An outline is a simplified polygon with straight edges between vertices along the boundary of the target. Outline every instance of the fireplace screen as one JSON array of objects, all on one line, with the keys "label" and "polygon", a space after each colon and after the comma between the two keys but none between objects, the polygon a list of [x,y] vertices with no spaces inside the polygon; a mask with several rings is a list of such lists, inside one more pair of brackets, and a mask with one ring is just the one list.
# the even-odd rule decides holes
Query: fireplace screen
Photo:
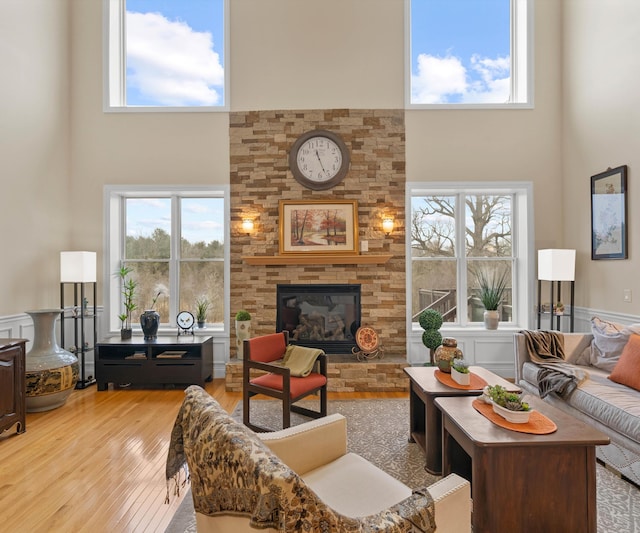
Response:
[{"label": "fireplace screen", "polygon": [[291,343],[322,349],[328,354],[338,354],[351,353],[352,348],[356,346],[354,336],[360,324],[360,284],[315,284],[311,285],[277,285],[277,332],[287,330]]}]

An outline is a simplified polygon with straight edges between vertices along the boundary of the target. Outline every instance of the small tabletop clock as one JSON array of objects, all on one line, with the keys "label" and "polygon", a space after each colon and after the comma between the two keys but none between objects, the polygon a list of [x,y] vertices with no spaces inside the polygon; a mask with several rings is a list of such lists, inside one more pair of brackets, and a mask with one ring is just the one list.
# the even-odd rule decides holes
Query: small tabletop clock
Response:
[{"label": "small tabletop clock", "polygon": [[384,349],[379,340],[378,333],[372,328],[367,326],[363,326],[358,328],[355,335],[355,339],[357,346],[352,349],[352,353],[356,355],[358,360],[360,361],[377,357],[384,358]]},{"label": "small tabletop clock", "polygon": [[176,320],[178,325],[178,336],[186,334],[193,334],[193,327],[195,320],[193,314],[188,311],[181,311],[177,316]]},{"label": "small tabletop clock", "polygon": [[342,181],[348,172],[350,163],[350,155],[346,143],[335,133],[325,130],[311,130],[301,135],[294,143],[289,154],[289,166],[295,179],[305,187],[315,190],[324,190],[333,187]]}]

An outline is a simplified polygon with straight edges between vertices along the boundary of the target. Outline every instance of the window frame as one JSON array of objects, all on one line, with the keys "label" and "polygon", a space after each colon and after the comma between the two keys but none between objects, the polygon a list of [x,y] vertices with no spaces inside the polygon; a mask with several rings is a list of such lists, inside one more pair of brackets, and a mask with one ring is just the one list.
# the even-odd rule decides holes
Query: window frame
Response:
[{"label": "window frame", "polygon": [[[113,274],[118,271],[125,254],[125,243],[126,225],[125,204],[127,198],[145,198],[154,197],[177,198],[209,197],[222,198],[224,203],[224,244],[223,265],[224,279],[223,294],[225,311],[230,308],[230,210],[230,189],[228,185],[207,186],[117,186],[106,185],[104,189],[104,252],[103,267],[104,291],[103,295],[104,307],[104,331],[109,335],[116,335],[120,330],[120,322],[118,318],[121,300],[120,279]],[[171,300],[170,323],[160,324],[159,334],[175,334],[177,330],[176,317],[179,311],[179,294],[173,294]],[[222,323],[207,323],[206,330],[193,329],[196,334],[217,335],[229,335],[229,313],[225,312]],[[172,202],[172,236],[179,235],[173,232],[180,223],[179,202]],[[179,271],[170,267],[171,286],[177,286]],[[133,319],[132,324],[134,332],[141,332],[139,321]],[[169,265],[182,261],[178,257],[172,256],[169,260]],[[171,247],[173,254],[179,245],[174,237]]]},{"label": "window frame", "polygon": [[[533,316],[530,310],[533,301],[534,287],[534,263],[533,186],[531,182],[407,182],[406,191],[406,228],[405,243],[407,260],[406,265],[406,312],[407,332],[422,332],[419,322],[412,320],[414,295],[413,290],[413,258],[411,243],[412,239],[411,235],[412,199],[416,197],[447,195],[467,195],[471,194],[492,195],[509,195],[513,196],[512,235],[513,279],[512,294],[512,322],[503,325],[519,329],[528,329],[533,322]],[[482,322],[469,322],[465,313],[462,319],[459,315],[456,323],[443,323],[442,330],[463,330],[484,329]],[[465,256],[456,255],[457,272],[456,277],[458,286],[467,286],[466,271],[467,262]],[[460,230],[464,225],[464,221],[456,220],[457,228],[457,235],[465,235]],[[456,238],[456,249],[464,248],[464,241]],[[459,289],[456,295],[457,301],[461,300]]]},{"label": "window frame", "polygon": [[411,4],[413,0],[405,0],[405,109],[425,110],[466,109],[534,109],[534,23],[535,11],[534,6],[535,0],[510,0],[511,5],[510,22],[511,76],[511,96],[525,94],[521,101],[512,101],[504,103],[453,103],[431,104],[415,104],[411,102],[412,85],[411,12]]},{"label": "window frame", "polygon": [[224,104],[219,106],[126,106],[126,53],[124,23],[125,25],[126,0],[103,0],[103,111],[116,113],[181,112],[185,113],[198,112],[230,112],[230,83],[229,62],[230,58],[229,47],[229,0],[223,0],[224,54]]}]

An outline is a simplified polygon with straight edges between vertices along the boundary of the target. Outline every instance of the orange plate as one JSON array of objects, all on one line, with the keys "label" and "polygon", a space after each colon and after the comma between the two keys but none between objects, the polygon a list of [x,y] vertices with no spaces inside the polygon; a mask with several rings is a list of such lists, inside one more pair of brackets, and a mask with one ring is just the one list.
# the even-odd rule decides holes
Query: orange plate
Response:
[{"label": "orange plate", "polygon": [[470,372],[470,385],[461,385],[455,381],[453,379],[450,374],[443,372],[436,368],[435,373],[436,379],[443,384],[450,387],[463,390],[481,390],[488,384],[485,380],[472,372]]},{"label": "orange plate", "polygon": [[475,409],[495,424],[506,429],[524,433],[535,434],[547,434],[555,432],[557,428],[556,424],[546,416],[539,412],[534,410],[530,415],[528,423],[517,424],[509,422],[501,416],[494,412],[491,404],[488,404],[481,400],[476,399],[471,403]]}]

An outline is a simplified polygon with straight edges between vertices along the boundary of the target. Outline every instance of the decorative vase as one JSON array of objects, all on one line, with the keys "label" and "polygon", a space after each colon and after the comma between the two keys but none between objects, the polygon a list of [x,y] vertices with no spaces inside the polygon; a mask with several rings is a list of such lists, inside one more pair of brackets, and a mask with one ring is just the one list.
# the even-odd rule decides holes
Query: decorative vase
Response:
[{"label": "decorative vase", "polygon": [[205,328],[205,321],[197,321],[197,326],[200,330],[201,329]]},{"label": "decorative vase", "polygon": [[144,334],[144,340],[155,340],[157,337],[157,332],[159,327],[160,317],[159,313],[154,310],[145,310],[140,317],[140,322],[142,330]]},{"label": "decorative vase", "polygon": [[453,380],[457,383],[461,385],[466,385],[464,386],[470,385],[470,379],[471,375],[469,372],[465,373],[459,372],[453,367],[451,367],[451,376]]},{"label": "decorative vase", "polygon": [[452,338],[443,338],[442,345],[436,348],[434,356],[435,363],[442,372],[451,373],[451,362],[455,359],[461,359],[463,356],[462,351],[458,348],[456,339]]},{"label": "decorative vase", "polygon": [[48,309],[44,310],[27,311],[34,323],[34,336],[32,348],[26,355],[26,412],[39,412],[54,409],[63,405],[75,387],[79,374],[79,368],[77,356],[57,345],[55,328],[57,319],[62,313],[62,309]]},{"label": "decorative vase", "polygon": [[121,340],[131,339],[132,337],[132,329],[130,328],[123,328],[120,330],[121,334]]},{"label": "decorative vase", "polygon": [[251,332],[251,320],[240,321],[236,320],[235,322],[236,332],[236,343],[238,358],[241,359],[243,358],[243,341],[250,338]]},{"label": "decorative vase", "polygon": [[514,423],[528,423],[532,410],[526,411],[513,411],[499,405],[494,402],[493,405],[493,411],[504,418],[509,422]]},{"label": "decorative vase", "polygon": [[484,310],[484,324],[486,329],[490,330],[494,330],[498,329],[499,319],[499,312],[496,310]]}]

